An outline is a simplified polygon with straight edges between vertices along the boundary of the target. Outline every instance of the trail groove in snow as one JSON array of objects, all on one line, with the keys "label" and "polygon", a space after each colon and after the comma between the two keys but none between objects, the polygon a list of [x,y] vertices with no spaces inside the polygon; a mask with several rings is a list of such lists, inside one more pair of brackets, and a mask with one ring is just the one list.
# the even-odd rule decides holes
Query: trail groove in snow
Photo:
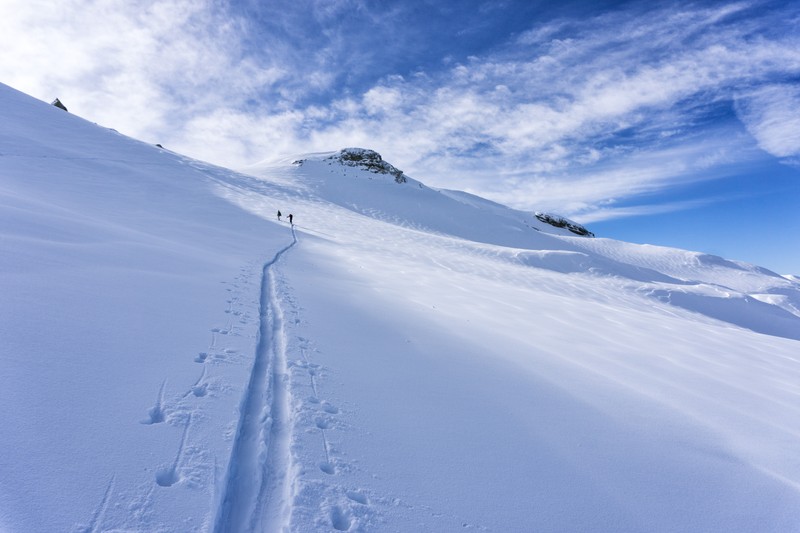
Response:
[{"label": "trail groove in snow", "polygon": [[84,529],[80,530],[83,533],[96,533],[102,530],[103,522],[111,497],[114,488],[115,478],[116,477],[112,476],[105,491],[101,502],[93,514],[90,525]]},{"label": "trail groove in snow", "polygon": [[222,499],[218,510],[214,531],[220,533],[260,530],[267,531],[280,531],[288,521],[289,513],[290,471],[289,447],[290,441],[289,394],[285,379],[286,373],[284,320],[283,311],[277,298],[273,268],[283,255],[297,243],[296,233],[292,227],[292,242],[277,252],[272,260],[264,264],[260,302],[260,323],[258,343],[249,382],[243,398],[239,422]]}]

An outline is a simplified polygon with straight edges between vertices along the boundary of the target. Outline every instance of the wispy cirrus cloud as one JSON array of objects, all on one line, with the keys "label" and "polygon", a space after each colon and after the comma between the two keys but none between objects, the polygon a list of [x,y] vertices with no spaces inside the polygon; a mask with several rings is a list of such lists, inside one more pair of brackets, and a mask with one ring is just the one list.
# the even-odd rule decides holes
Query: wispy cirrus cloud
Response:
[{"label": "wispy cirrus cloud", "polygon": [[795,164],[800,163],[800,85],[777,84],[762,86],[739,95],[735,102],[738,115],[763,150],[779,158],[783,158]]},{"label": "wispy cirrus cloud", "polygon": [[[800,48],[793,33],[776,31],[777,37],[770,37],[777,14],[758,12],[749,4],[740,3],[711,9],[622,12],[581,21],[559,21],[537,28],[517,39],[522,45],[472,59],[432,78],[388,80],[347,107],[361,112],[348,114],[345,123],[349,132],[370,132],[365,136],[448,186],[468,189],[517,206],[558,205],[572,215],[589,214],[598,202],[640,195],[690,179],[718,178],[726,166],[755,156],[750,139],[740,133],[731,103],[744,91],[752,91],[774,80],[800,74]],[[761,132],[791,129],[791,113],[770,112],[776,124],[756,118],[747,119],[761,124]],[[324,139],[329,132],[347,136],[341,127],[333,126],[316,137]],[[771,99],[770,109],[787,110],[791,104]]]},{"label": "wispy cirrus cloud", "polygon": [[60,96],[81,115],[140,137],[168,136],[171,128],[182,128],[190,118],[231,103],[239,104],[285,77],[286,65],[264,63],[243,55],[237,22],[205,0],[177,0],[134,2],[115,0],[66,0],[56,3],[39,0],[28,2],[11,0],[0,5],[0,46],[7,52],[0,63],[3,81],[15,87],[45,99]]},{"label": "wispy cirrus cloud", "polygon": [[721,201],[728,200],[725,198],[706,198],[690,200],[667,202],[651,205],[624,206],[607,208],[602,204],[597,205],[591,212],[583,217],[582,223],[589,224],[602,221],[622,218],[663,214],[690,209],[696,209]]},{"label": "wispy cirrus cloud", "polygon": [[[522,208],[548,208],[587,221],[632,211],[625,203],[686,181],[717,178],[732,164],[758,157],[754,144],[776,157],[798,157],[797,79],[800,74],[800,39],[796,31],[800,8],[768,2],[739,2],[715,6],[667,5],[628,8],[586,18],[563,17],[532,25],[468,57],[452,54],[423,57],[426,37],[444,51],[437,34],[458,12],[410,2],[387,8],[366,0],[274,2],[224,6],[208,0],[177,1],[67,0],[58,4],[12,0],[0,6],[0,47],[16,51],[0,59],[3,81],[45,99],[60,95],[81,116],[215,163],[237,166],[284,154],[360,145],[375,148],[404,170],[437,186],[468,190]],[[482,32],[491,17],[520,7],[514,3],[480,11],[452,35]],[[424,6],[431,21],[414,16]],[[407,58],[420,59],[412,69]]]}]

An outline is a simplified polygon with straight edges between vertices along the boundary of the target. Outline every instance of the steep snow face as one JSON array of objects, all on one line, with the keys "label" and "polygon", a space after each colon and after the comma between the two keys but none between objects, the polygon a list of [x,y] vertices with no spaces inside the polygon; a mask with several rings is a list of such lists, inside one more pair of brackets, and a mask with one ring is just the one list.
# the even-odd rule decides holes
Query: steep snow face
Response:
[{"label": "steep snow face", "polygon": [[[755,266],[694,252],[576,236],[519,212],[465,193],[433,190],[407,176],[405,181],[332,158],[337,152],[298,157],[238,174],[128,139],[0,85],[0,339],[0,398],[6,414],[0,438],[0,530],[7,531],[734,531],[792,531],[800,524],[800,437],[799,284]],[[275,216],[294,214],[294,227]]]}]

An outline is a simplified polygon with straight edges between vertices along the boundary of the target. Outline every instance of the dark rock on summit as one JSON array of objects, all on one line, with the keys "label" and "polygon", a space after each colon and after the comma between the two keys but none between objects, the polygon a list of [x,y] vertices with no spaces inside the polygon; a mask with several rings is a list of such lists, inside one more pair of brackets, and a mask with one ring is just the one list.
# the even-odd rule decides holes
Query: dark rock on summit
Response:
[{"label": "dark rock on summit", "polygon": [[360,148],[345,148],[329,158],[340,162],[343,165],[354,167],[360,167],[374,173],[392,175],[397,183],[405,183],[407,180],[403,172],[382,159],[381,155],[372,150]]},{"label": "dark rock on summit", "polygon": [[565,228],[574,233],[581,236],[594,237],[595,235],[583,226],[560,216],[537,212],[535,215],[539,220],[555,227]]}]

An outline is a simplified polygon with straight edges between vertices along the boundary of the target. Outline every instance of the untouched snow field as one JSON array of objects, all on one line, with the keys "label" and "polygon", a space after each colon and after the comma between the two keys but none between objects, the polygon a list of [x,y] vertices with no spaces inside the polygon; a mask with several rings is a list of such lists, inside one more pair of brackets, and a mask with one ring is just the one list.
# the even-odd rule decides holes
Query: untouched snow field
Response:
[{"label": "untouched snow field", "polygon": [[[579,236],[545,225],[532,216],[463,193],[433,190],[410,178],[403,182],[331,159],[335,152],[300,156],[236,173],[127,138],[0,85],[0,406],[0,531],[21,532],[537,531],[747,531],[800,532],[800,285],[796,278],[707,254]],[[275,217],[277,210],[294,216],[295,227]]]}]

